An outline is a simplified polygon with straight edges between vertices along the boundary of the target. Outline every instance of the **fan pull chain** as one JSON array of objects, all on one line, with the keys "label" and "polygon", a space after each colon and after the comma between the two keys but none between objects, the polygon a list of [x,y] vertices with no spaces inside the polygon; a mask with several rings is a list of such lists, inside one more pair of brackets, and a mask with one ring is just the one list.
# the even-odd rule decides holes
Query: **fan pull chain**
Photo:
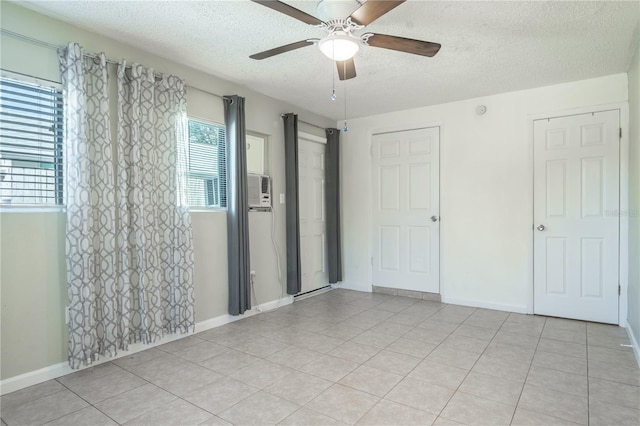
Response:
[{"label": "fan pull chain", "polygon": [[[336,67],[332,60],[332,94],[330,98],[333,102],[334,101],[338,98],[337,97],[335,89],[335,81]],[[335,44],[333,47],[334,53],[334,57],[335,55]]]},{"label": "fan pull chain", "polygon": [[332,83],[333,84],[332,93],[332,94],[330,98],[333,102],[334,101],[338,98],[337,97],[335,89],[335,67],[334,67]]},{"label": "fan pull chain", "polygon": [[[348,131],[347,116],[347,80],[345,77],[344,84],[344,124],[343,131],[346,132]],[[346,61],[344,61],[343,64],[343,75],[347,76],[346,75]]]}]

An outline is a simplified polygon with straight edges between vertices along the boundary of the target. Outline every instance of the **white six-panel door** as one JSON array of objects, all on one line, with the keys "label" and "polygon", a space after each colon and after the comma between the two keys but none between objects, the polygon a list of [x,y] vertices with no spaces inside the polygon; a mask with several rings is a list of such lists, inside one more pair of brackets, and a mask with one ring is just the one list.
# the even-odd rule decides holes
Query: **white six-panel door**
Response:
[{"label": "white six-panel door", "polygon": [[328,269],[325,246],[326,242],[325,201],[324,189],[325,177],[324,161],[325,149],[325,144],[319,143],[304,139],[300,135],[298,144],[299,200],[300,242],[301,254],[301,293],[309,292],[328,285]]},{"label": "white six-panel door", "polygon": [[373,203],[372,215],[373,231],[373,269],[372,280],[374,286],[378,286],[434,293],[439,293],[439,127],[374,135],[372,139]]},{"label": "white six-panel door", "polygon": [[617,212],[619,208],[619,112],[616,110],[534,121],[534,312],[538,314],[618,324],[618,306],[619,220]]}]

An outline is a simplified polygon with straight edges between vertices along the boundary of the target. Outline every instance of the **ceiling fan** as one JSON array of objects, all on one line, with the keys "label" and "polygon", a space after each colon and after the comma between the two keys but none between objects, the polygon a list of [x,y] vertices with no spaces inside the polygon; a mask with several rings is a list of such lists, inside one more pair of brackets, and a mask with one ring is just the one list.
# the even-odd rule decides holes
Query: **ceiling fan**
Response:
[{"label": "ceiling fan", "polygon": [[278,0],[251,0],[257,3],[313,26],[320,28],[327,32],[327,36],[321,39],[308,39],[285,45],[251,55],[250,58],[260,60],[311,45],[318,45],[319,49],[328,57],[336,62],[340,81],[356,77],[355,65],[353,58],[361,46],[368,46],[384,48],[423,56],[432,57],[439,51],[441,44],[376,33],[354,34],[407,0],[320,0],[317,7],[317,13],[324,21]]}]

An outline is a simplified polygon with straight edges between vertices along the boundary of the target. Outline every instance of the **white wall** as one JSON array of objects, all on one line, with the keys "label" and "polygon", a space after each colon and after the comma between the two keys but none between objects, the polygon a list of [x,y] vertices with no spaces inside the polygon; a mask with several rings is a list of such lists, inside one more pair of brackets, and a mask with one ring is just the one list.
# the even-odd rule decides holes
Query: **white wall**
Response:
[{"label": "white wall", "polygon": [[[637,346],[640,342],[640,42],[639,40],[628,74],[629,96],[629,136],[630,140],[629,147],[629,214],[629,284],[628,315],[627,320],[630,330],[633,334]],[[636,347],[636,354],[640,365],[640,348]]]},{"label": "white wall", "polygon": [[[7,378],[66,361],[67,354],[67,333],[64,321],[64,308],[67,304],[64,247],[65,213],[47,212],[20,213],[1,211],[0,216],[1,251],[0,255],[1,335],[1,379]],[[125,58],[129,62],[139,62],[160,72],[178,75],[186,80],[187,84],[215,93],[226,95],[238,94],[246,98],[247,130],[267,136],[267,173],[271,175],[274,194],[284,193],[285,179],[282,113],[297,112],[301,120],[332,128],[334,123],[327,119],[221,79],[28,10],[11,3],[0,2],[2,28],[56,45],[65,45],[70,41],[77,41],[89,52],[104,51],[109,59]],[[195,257],[195,277],[196,321],[200,322],[227,314],[227,268],[226,213],[209,211],[192,213]],[[260,304],[279,299],[283,293],[278,279],[276,257],[271,238],[271,213],[250,213],[250,221],[252,269],[257,272],[255,285],[257,300]],[[2,35],[1,41],[0,68],[60,82],[56,51]],[[219,123],[224,123],[223,104],[219,98],[188,87],[187,106],[189,116]],[[285,269],[285,216],[284,205],[274,203],[275,238],[280,250],[281,268]],[[299,130],[323,136],[323,130],[301,124]],[[115,80],[111,79],[111,105],[115,106]],[[114,67],[109,71],[114,75]]]},{"label": "white wall", "polygon": [[[627,74],[618,74],[594,79],[391,113],[349,120],[349,129],[342,141],[342,182],[344,262],[344,287],[367,291],[371,290],[371,133],[436,125],[441,126],[441,292],[444,301],[525,312],[532,308],[532,223],[533,219],[531,117],[545,112],[551,115],[586,107],[627,101]],[[482,104],[487,106],[486,115],[475,115],[475,107]]]}]

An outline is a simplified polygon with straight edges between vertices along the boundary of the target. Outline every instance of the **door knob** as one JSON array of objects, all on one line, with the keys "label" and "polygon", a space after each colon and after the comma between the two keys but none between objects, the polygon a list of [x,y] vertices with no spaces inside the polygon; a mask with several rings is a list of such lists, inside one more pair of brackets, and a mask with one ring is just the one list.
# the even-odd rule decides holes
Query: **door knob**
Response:
[{"label": "door knob", "polygon": [[544,231],[546,229],[544,225],[541,224],[539,225],[535,228],[539,231]]},{"label": "door knob", "polygon": [[431,216],[431,218],[430,218],[432,222],[436,222],[438,221],[438,217],[436,216]]}]

